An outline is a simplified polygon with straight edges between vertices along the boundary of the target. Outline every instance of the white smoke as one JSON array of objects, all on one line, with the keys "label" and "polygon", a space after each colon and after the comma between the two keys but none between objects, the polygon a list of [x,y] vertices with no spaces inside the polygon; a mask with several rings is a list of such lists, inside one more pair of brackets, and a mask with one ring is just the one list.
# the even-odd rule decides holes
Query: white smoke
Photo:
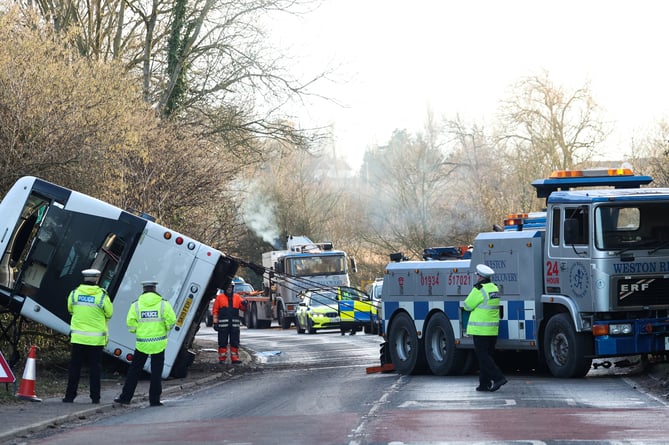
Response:
[{"label": "white smoke", "polygon": [[268,243],[277,248],[280,238],[275,214],[276,204],[265,197],[263,192],[259,190],[253,184],[249,186],[249,192],[242,204],[241,209],[242,215],[247,226],[258,236]]}]

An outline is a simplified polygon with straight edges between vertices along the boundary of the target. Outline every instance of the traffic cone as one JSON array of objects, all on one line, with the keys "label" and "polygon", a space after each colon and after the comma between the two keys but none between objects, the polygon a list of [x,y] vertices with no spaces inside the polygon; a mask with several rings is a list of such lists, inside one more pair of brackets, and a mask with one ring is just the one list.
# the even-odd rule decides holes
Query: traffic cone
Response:
[{"label": "traffic cone", "polygon": [[42,400],[37,397],[35,391],[35,374],[36,346],[32,345],[25,366],[21,383],[18,392],[16,393],[16,397],[21,398],[35,402],[41,402]]}]

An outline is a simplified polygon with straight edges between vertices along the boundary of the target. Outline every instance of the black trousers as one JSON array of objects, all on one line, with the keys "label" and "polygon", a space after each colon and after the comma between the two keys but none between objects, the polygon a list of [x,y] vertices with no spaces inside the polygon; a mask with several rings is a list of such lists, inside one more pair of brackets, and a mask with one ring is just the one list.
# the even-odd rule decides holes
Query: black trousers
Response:
[{"label": "black trousers", "polygon": [[132,362],[131,362],[123,389],[119,398],[124,403],[130,403],[135,391],[144,366],[148,358],[151,357],[151,369],[149,395],[149,401],[151,405],[159,404],[162,391],[162,375],[165,355],[164,351],[154,354],[148,354],[135,350]]},{"label": "black trousers", "polygon": [[235,319],[223,319],[219,320],[218,329],[218,344],[220,348],[226,348],[229,344],[231,347],[238,348],[240,344],[240,321],[238,317],[233,318]]},{"label": "black trousers", "polygon": [[479,384],[484,387],[489,387],[493,381],[499,381],[505,377],[497,365],[494,360],[494,355],[497,336],[482,336],[474,335],[473,337],[476,355],[478,360],[480,372],[479,373]]},{"label": "black trousers", "polygon": [[66,400],[73,400],[76,398],[82,367],[85,362],[89,370],[89,390],[91,401],[99,401],[100,397],[101,363],[103,350],[103,346],[95,346],[72,343],[71,358],[69,366],[68,381],[65,397]]}]

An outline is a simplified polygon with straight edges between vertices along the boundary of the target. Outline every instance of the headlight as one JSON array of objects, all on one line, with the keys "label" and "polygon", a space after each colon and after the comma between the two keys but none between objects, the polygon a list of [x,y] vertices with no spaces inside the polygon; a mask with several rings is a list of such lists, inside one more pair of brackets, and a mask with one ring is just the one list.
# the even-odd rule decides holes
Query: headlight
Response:
[{"label": "headlight", "polygon": [[609,327],[609,334],[612,335],[628,335],[632,333],[632,325],[628,323],[624,323],[626,324],[610,324]]}]

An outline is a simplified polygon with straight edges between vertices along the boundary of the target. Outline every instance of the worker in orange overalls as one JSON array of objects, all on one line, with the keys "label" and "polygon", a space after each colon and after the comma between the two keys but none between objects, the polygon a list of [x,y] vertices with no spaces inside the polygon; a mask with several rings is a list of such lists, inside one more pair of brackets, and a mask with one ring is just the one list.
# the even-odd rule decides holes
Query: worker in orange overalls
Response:
[{"label": "worker in orange overalls", "polygon": [[226,364],[228,351],[228,343],[230,346],[230,359],[232,364],[236,364],[241,363],[239,357],[240,331],[240,311],[245,311],[247,306],[247,301],[238,294],[234,292],[234,286],[231,282],[225,291],[217,295],[212,309],[213,323],[214,328],[218,333],[218,342],[219,364]]}]

